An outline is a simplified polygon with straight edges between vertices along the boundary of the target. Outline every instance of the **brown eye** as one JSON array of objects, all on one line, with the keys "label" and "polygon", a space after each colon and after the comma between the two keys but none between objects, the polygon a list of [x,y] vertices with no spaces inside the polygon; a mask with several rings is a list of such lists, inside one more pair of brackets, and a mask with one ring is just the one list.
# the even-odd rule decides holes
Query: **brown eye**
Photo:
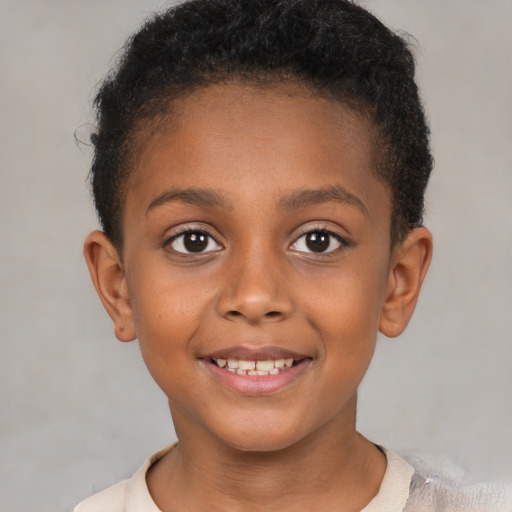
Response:
[{"label": "brown eye", "polygon": [[188,252],[201,252],[206,248],[208,244],[208,239],[206,234],[200,233],[188,233],[182,236],[184,239],[183,244]]},{"label": "brown eye", "polygon": [[311,251],[316,252],[322,252],[326,251],[329,247],[330,243],[330,237],[327,233],[321,232],[313,232],[305,235],[305,244]]},{"label": "brown eye", "polygon": [[177,235],[172,238],[169,245],[175,252],[186,254],[203,253],[218,250],[222,248],[216,241],[216,240],[207,233],[203,231],[187,231]]},{"label": "brown eye", "polygon": [[345,245],[343,239],[337,235],[329,231],[323,230],[314,230],[303,234],[292,244],[291,249],[298,252],[309,253],[328,253],[338,249],[341,245]]}]

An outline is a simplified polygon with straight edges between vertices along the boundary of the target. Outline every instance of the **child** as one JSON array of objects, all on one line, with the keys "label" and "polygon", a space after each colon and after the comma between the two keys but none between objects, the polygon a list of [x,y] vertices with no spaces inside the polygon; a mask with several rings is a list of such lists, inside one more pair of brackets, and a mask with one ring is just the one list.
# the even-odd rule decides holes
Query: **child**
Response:
[{"label": "child", "polygon": [[505,493],[498,487],[459,489],[455,479],[417,459],[406,460],[362,437],[355,429],[357,390],[372,358],[378,331],[391,338],[401,334],[413,312],[432,255],[432,236],[422,225],[423,197],[432,165],[427,128],[414,79],[414,62],[406,43],[359,6],[344,0],[192,0],[153,18],[130,40],[118,68],[104,83],[97,97],[98,120],[92,176],[93,193],[103,230],[91,233],[85,243],[85,255],[94,284],[122,342],[137,338],[150,373],[167,396],[179,442],[152,456],[134,476],[84,501],[76,512],[110,511],[340,511],[507,510]]}]

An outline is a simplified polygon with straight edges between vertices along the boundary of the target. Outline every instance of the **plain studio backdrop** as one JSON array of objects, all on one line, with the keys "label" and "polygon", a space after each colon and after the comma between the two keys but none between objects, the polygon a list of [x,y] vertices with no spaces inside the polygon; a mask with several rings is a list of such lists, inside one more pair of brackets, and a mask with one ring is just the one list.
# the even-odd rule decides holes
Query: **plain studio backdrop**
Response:
[{"label": "plain studio backdrop", "polygon": [[[0,293],[0,510],[4,512],[42,512],[71,510],[78,500],[131,474],[149,454],[175,440],[165,398],[143,367],[137,343],[121,344],[114,339],[111,324],[93,290],[82,256],[82,240],[97,225],[86,182],[91,149],[75,145],[74,131],[92,119],[91,92],[115,59],[113,55],[147,14],[165,5],[160,0],[0,0],[0,162]],[[512,85],[510,64],[512,8],[511,0],[369,0],[363,3],[391,27],[412,33],[418,41],[418,76],[432,130],[432,144],[436,165],[428,193],[426,224],[435,235],[435,256],[416,313],[406,333],[397,340],[380,339],[377,353],[360,392],[359,429],[371,439],[394,449],[446,454],[467,470],[472,480],[510,472],[512,464],[512,323],[512,206]]]}]

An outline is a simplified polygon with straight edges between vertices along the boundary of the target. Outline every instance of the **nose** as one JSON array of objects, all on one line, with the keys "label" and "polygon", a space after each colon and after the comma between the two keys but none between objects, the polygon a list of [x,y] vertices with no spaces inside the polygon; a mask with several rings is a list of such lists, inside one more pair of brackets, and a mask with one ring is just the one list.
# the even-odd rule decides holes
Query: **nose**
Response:
[{"label": "nose", "polygon": [[291,315],[293,308],[292,302],[287,290],[283,269],[271,258],[260,253],[250,255],[246,254],[241,255],[225,270],[227,277],[218,300],[218,311],[221,316],[231,321],[242,321],[254,325],[262,323],[282,321]]}]

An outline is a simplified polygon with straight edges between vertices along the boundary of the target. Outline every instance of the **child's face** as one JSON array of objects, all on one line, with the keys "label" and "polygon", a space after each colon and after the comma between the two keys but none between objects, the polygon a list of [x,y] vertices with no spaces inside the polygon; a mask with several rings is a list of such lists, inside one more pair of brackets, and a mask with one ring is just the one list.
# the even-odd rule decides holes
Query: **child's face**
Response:
[{"label": "child's face", "polygon": [[[163,120],[148,137],[139,136],[133,174],[129,180],[124,211],[124,273],[118,296],[129,295],[124,311],[114,317],[121,340],[137,335],[148,370],[168,397],[177,432],[190,432],[246,450],[274,450],[288,446],[309,435],[340,429],[353,429],[356,390],[370,363],[384,310],[395,280],[394,253],[390,246],[390,194],[387,185],[373,176],[370,125],[340,104],[310,96],[300,88],[280,86],[263,91],[246,85],[211,86],[180,101],[174,116],[177,121]],[[255,362],[268,373],[260,375],[240,375],[221,367],[226,359]],[[294,359],[294,367],[279,369],[287,359]]]}]

